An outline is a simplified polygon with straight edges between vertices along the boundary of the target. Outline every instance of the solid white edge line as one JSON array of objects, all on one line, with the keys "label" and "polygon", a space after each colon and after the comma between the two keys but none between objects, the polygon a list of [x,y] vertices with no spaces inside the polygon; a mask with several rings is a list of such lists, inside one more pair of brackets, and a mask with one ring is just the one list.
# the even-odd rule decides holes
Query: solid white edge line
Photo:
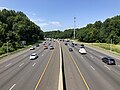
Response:
[{"label": "solid white edge line", "polygon": [[91,55],[90,56],[91,58],[95,58]]},{"label": "solid white edge line", "polygon": [[92,67],[94,66],[90,66],[94,71],[96,69]]},{"label": "solid white edge line", "polygon": [[110,68],[105,65],[103,66],[105,67],[109,70],[112,70]]},{"label": "solid white edge line", "polygon": [[13,84],[11,88],[8,90],[12,90],[16,85],[17,84]]},{"label": "solid white edge line", "polygon": [[58,43],[59,43],[60,55],[60,67],[59,76],[58,89],[59,90],[63,90],[63,82],[62,69],[62,60],[61,49],[59,41]]}]

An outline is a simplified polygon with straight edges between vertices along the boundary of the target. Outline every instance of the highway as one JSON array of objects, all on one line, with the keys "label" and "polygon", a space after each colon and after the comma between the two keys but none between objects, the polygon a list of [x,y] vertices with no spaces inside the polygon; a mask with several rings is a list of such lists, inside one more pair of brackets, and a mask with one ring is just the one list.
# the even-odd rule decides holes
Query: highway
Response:
[{"label": "highway", "polygon": [[[73,90],[75,88],[75,90],[79,90],[77,89],[84,90],[119,90],[120,86],[120,66],[119,68],[120,60],[119,60],[116,59],[116,65],[106,65],[106,64],[102,62],[101,58],[105,56],[107,56],[106,55],[90,48],[86,47],[87,53],[88,54],[82,55],[78,52],[79,46],[75,46],[74,48],[73,46],[73,52],[71,52],[69,53],[68,49],[66,49],[66,53],[68,53],[69,59],[65,59],[64,61],[66,62],[65,66],[66,74],[66,86],[67,90]],[[67,48],[71,47],[69,43],[69,46],[67,46],[61,45],[65,48],[65,47]],[[76,69],[72,70],[73,68],[73,64],[74,62],[74,67],[76,67]],[[84,84],[80,84],[80,83],[82,77],[82,81],[81,83],[85,83]],[[69,63],[71,64],[67,65],[67,63]],[[69,73],[73,73],[73,75],[71,74]],[[74,79],[73,80],[69,80],[72,79]],[[87,87],[86,88],[86,89],[83,88]],[[78,71],[77,73],[75,72]],[[79,75],[76,74],[78,73]],[[77,78],[75,79],[72,78]],[[65,49],[63,50],[65,51]],[[69,68],[69,72],[68,70]],[[71,89],[72,87],[73,89]]]},{"label": "highway", "polygon": [[[17,53],[17,54],[6,57],[1,60],[0,61],[0,90],[58,90],[59,84],[59,80],[62,79],[63,85],[63,90],[120,90],[120,59],[115,57],[116,65],[108,65],[102,62],[101,58],[105,56],[106,56],[106,54],[95,49],[90,47],[86,46],[85,47],[87,54],[82,55],[78,52],[80,44],[74,47],[71,47],[71,42],[67,42],[68,44],[69,45],[65,45],[63,41],[58,41],[52,42],[54,41],[46,41],[46,45],[50,42],[54,47],[53,51],[49,49],[49,48],[44,50],[44,48],[43,44],[40,44],[40,46],[35,48],[35,50],[30,50],[28,49],[24,51]],[[38,54],[38,58],[34,60],[29,60],[30,55],[34,52]],[[59,78],[60,70],[60,58],[61,58],[62,58],[62,74],[63,78]],[[73,50],[71,53],[69,50],[70,46]],[[60,57],[60,53],[61,55],[62,56]],[[60,51],[60,49],[61,50],[61,54]]]}]

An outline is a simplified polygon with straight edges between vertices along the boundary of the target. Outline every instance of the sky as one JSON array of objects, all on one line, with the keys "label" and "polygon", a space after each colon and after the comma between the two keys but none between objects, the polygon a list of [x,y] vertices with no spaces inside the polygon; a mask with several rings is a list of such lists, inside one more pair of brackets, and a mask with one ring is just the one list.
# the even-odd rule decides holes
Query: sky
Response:
[{"label": "sky", "polygon": [[88,24],[93,23],[96,21],[100,21],[99,20],[103,22],[105,19],[110,18],[117,15],[120,15],[120,0],[0,0],[0,9],[6,8],[7,9],[12,10],[10,9],[17,11],[21,11],[26,14],[28,18],[40,27],[44,32],[47,31],[59,30],[63,31],[66,29],[74,28],[74,17],[76,17],[76,21],[75,28],[80,28],[84,27]]}]

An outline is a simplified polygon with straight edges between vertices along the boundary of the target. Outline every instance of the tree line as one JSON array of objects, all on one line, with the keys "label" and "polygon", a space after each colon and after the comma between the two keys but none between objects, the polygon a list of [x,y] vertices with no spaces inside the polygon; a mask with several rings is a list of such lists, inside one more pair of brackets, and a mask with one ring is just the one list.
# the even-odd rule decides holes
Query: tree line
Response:
[{"label": "tree line", "polygon": [[[112,39],[112,41],[115,45],[116,44],[120,43],[120,15],[116,15],[118,16],[115,16],[111,18],[107,18],[104,22],[100,21],[96,21],[95,23],[91,24],[91,23],[86,25],[86,27],[81,28],[77,28],[76,31],[76,39],[77,39],[82,42],[86,42],[90,43],[94,42],[105,43],[110,43]],[[50,38],[73,38],[73,36],[74,30],[72,29],[66,29],[68,30],[61,31],[57,30],[59,31],[55,31],[45,32],[45,37]]]},{"label": "tree line", "polygon": [[17,12],[13,10],[9,10],[3,9],[4,10],[0,10],[0,48],[1,46],[0,50],[0,54],[7,52],[6,49],[7,43],[8,41],[8,46],[9,46],[8,50],[11,51],[13,51],[17,49],[22,46],[21,43],[21,41],[25,41],[28,45],[29,44],[36,42],[41,39],[44,39],[44,33],[41,29],[41,28],[31,21],[30,20],[23,12],[19,11]]}]

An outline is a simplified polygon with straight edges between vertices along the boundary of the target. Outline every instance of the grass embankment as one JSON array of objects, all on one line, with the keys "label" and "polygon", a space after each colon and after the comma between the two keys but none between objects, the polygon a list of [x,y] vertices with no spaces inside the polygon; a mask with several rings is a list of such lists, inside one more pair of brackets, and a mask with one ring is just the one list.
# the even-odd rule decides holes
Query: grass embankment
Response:
[{"label": "grass embankment", "polygon": [[97,47],[102,48],[106,50],[108,50],[112,52],[113,53],[118,53],[116,54],[120,55],[120,45],[111,44],[103,43],[87,43],[79,42],[78,40],[74,40],[75,42],[82,43],[88,45]]},{"label": "grass embankment", "polygon": [[8,55],[11,55],[16,53],[27,49],[30,48],[30,47],[43,42],[43,40],[38,41],[37,43],[33,43],[33,44],[27,46],[26,44],[24,47],[23,47],[12,52],[10,52],[3,54],[0,55],[0,59]]},{"label": "grass embankment", "polygon": [[12,52],[8,52],[8,54],[7,53],[0,55],[0,59],[8,55],[10,55],[14,54],[21,51],[25,50],[31,47],[31,45],[27,46],[23,47],[25,48],[18,49]]},{"label": "grass embankment", "polygon": [[97,46],[99,47],[107,50],[111,50],[113,52],[120,53],[120,45],[111,44],[103,43],[92,43],[92,45]]}]

